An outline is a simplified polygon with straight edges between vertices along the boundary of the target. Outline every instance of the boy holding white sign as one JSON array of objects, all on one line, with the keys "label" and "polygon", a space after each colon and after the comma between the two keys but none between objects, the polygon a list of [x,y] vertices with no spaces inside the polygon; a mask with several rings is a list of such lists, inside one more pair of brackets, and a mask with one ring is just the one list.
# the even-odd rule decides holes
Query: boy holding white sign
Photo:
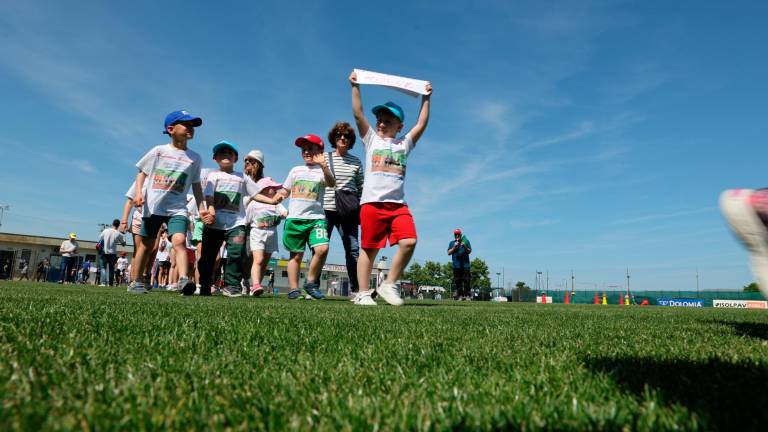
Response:
[{"label": "boy holding white sign", "polygon": [[360,218],[361,222],[361,244],[363,251],[358,260],[358,280],[360,291],[354,303],[358,305],[376,306],[369,287],[372,266],[379,250],[389,242],[390,246],[397,244],[398,249],[393,258],[390,271],[385,281],[376,290],[390,305],[401,306],[403,302],[395,282],[399,279],[414,253],[417,239],[413,218],[404,199],[404,182],[407,158],[426,128],[429,118],[430,101],[432,90],[431,83],[426,82],[419,115],[414,127],[402,137],[396,137],[404,127],[404,110],[393,102],[375,106],[372,111],[376,118],[375,131],[364,116],[357,74],[354,70],[349,77],[352,88],[352,107],[359,133],[365,146],[365,177],[361,202]]}]

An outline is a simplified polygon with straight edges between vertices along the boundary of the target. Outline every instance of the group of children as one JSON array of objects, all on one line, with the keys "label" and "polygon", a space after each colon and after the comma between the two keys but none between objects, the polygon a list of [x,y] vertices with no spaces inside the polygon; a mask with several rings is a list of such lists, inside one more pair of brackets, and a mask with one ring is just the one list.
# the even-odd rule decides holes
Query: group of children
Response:
[{"label": "group of children", "polygon": [[[194,137],[195,128],[202,125],[202,118],[178,110],[166,116],[163,133],[170,135],[171,143],[154,147],[136,164],[139,171],[127,195],[120,230],[126,232],[130,207],[135,207],[131,231],[134,236],[135,253],[128,292],[146,294],[148,286],[142,277],[158,244],[158,234],[162,227],[167,227],[168,242],[173,251],[178,278],[177,286],[184,295],[194,295],[199,281],[199,295],[211,295],[217,258],[226,253],[222,294],[231,297],[240,296],[246,246],[251,250],[252,257],[250,294],[256,296],[264,292],[261,282],[271,255],[278,250],[277,229],[281,219],[285,219],[282,242],[291,255],[288,264],[289,298],[300,298],[299,281],[300,267],[307,244],[313,252],[303,289],[311,298],[322,299],[319,278],[328,253],[329,239],[323,206],[323,194],[326,187],[334,187],[336,182],[327,160],[322,139],[310,133],[293,141],[299,149],[304,164],[292,168],[282,184],[263,176],[264,156],[259,150],[250,151],[245,158],[245,173],[234,170],[240,154],[237,145],[222,140],[213,147],[212,156],[218,167],[201,176],[202,158],[187,145]],[[376,291],[390,304],[400,305],[403,301],[395,284],[410,260],[416,245],[415,225],[404,198],[404,185],[407,157],[427,126],[430,106],[431,84],[427,84],[416,123],[408,133],[398,138],[404,126],[404,113],[401,107],[391,102],[372,108],[376,119],[375,128],[370,125],[363,112],[360,89],[354,71],[350,76],[353,112],[358,131],[365,145],[365,173],[360,214],[362,252],[357,263],[359,291],[354,302],[360,305],[376,305],[368,288],[373,263],[379,250],[389,244],[398,245],[389,274]],[[289,199],[287,210],[280,202]],[[198,276],[191,272],[196,263]]]}]

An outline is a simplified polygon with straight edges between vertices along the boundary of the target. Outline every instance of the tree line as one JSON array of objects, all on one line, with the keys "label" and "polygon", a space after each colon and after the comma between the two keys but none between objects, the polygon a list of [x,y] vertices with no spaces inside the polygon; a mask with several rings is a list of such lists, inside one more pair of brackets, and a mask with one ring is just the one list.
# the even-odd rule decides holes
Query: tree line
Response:
[{"label": "tree line", "polygon": [[[423,265],[416,262],[412,263],[404,273],[403,279],[408,280],[416,286],[440,286],[451,292],[453,288],[453,271],[451,261],[443,264],[437,262],[428,260]],[[489,268],[485,261],[477,257],[472,259],[470,264],[471,276],[471,287],[474,289],[479,288],[482,294],[489,292],[492,286]],[[512,300],[516,300],[521,298],[526,299],[530,297],[531,289],[523,281],[518,281],[511,293]]]}]

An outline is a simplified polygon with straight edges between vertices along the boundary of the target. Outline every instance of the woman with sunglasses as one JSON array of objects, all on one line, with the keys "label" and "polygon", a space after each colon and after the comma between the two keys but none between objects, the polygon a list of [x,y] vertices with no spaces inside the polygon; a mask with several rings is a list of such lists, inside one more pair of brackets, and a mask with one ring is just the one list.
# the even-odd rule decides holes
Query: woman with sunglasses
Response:
[{"label": "woman with sunglasses", "polygon": [[[336,187],[325,188],[324,201],[324,208],[327,221],[329,239],[335,226],[339,232],[345,252],[346,267],[349,278],[350,290],[355,293],[359,292],[357,276],[357,261],[359,254],[358,228],[359,224],[359,200],[362,193],[364,174],[364,169],[359,158],[348,153],[354,146],[356,138],[354,130],[348,122],[337,122],[328,133],[328,141],[335,151],[327,153],[328,164],[336,179]],[[337,209],[337,191],[347,197],[346,202],[353,201],[353,209]],[[355,212],[354,207],[355,201],[357,206]]]}]

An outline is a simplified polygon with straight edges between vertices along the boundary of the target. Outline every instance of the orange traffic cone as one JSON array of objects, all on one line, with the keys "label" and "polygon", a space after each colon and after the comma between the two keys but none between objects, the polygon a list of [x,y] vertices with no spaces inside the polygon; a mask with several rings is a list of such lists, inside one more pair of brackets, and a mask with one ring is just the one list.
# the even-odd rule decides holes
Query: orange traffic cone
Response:
[{"label": "orange traffic cone", "polygon": [[594,304],[596,305],[600,304],[599,299],[598,292],[595,292],[594,297]]},{"label": "orange traffic cone", "polygon": [[565,299],[564,303],[566,304],[570,304],[570,298],[569,293],[567,290],[565,293]]}]

